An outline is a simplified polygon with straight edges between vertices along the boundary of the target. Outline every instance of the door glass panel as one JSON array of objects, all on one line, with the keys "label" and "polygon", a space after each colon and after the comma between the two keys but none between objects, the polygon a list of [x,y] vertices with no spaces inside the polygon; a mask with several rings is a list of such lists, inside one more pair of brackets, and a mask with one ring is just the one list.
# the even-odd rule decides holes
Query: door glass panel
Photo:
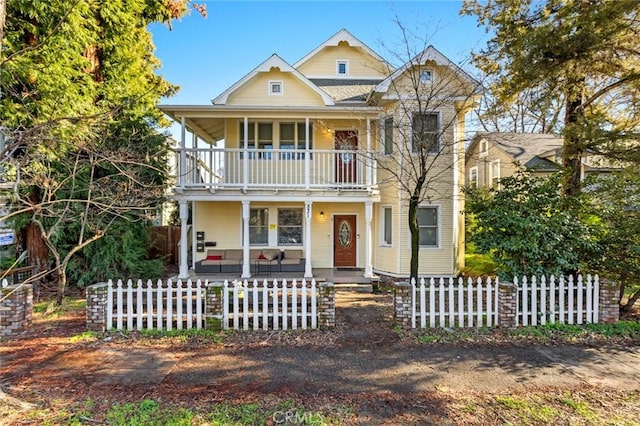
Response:
[{"label": "door glass panel", "polygon": [[348,222],[349,221],[342,221],[342,222],[339,229],[339,241],[341,246],[346,248],[350,246],[351,244],[351,237],[352,233],[351,228]]}]

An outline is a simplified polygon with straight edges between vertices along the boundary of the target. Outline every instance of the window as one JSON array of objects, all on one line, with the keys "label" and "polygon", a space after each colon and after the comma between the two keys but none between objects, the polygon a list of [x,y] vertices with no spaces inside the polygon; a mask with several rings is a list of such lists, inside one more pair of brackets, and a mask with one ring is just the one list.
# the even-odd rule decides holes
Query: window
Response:
[{"label": "window", "polygon": [[499,186],[500,174],[500,159],[492,161],[489,164],[489,174],[490,186],[496,188],[500,187]]},{"label": "window", "polygon": [[437,113],[416,113],[413,115],[412,126],[412,151],[415,153],[419,153],[423,152],[428,153],[437,153],[439,149],[439,117]]},{"label": "window", "polygon": [[282,95],[283,93],[283,82],[281,81],[269,81],[269,94],[272,95]]},{"label": "window", "polygon": [[473,188],[477,188],[478,184],[478,168],[479,167],[475,166],[470,168],[469,173],[469,186]]},{"label": "window", "polygon": [[394,122],[393,117],[389,117],[384,120],[384,154],[388,155],[393,153],[393,140]]},{"label": "window", "polygon": [[488,141],[484,139],[483,138],[480,142],[479,152],[480,156],[484,156],[488,155]]},{"label": "window", "polygon": [[268,246],[268,216],[269,210],[264,208],[262,209],[250,209],[249,228],[249,241],[252,246],[259,245]]},{"label": "window", "polygon": [[303,243],[303,233],[302,229],[303,221],[303,209],[291,208],[293,209],[278,209],[278,245],[289,246],[301,246]]},{"label": "window", "polygon": [[344,60],[339,60],[336,62],[337,66],[336,71],[337,75],[346,76],[348,75],[348,61]]},{"label": "window", "polygon": [[433,78],[433,74],[432,70],[424,69],[420,71],[420,81],[421,83],[425,83],[432,82]]},{"label": "window", "polygon": [[[257,124],[252,122],[248,124],[248,149],[253,150],[257,149],[264,150],[269,150],[273,149],[273,123],[259,123]],[[267,152],[260,152],[257,157],[255,152],[249,153],[249,159],[262,158],[267,159],[271,159],[271,153]],[[244,149],[244,122],[240,121],[239,142],[239,147]],[[242,152],[240,157],[242,159]]]},{"label": "window", "polygon": [[392,245],[392,207],[382,207],[382,245],[388,246]]},{"label": "window", "polygon": [[[304,159],[304,151],[306,148],[306,129],[305,122],[299,122],[295,123],[280,123],[280,150],[298,150],[298,152],[280,152],[280,159]],[[309,150],[313,147],[312,141],[313,130],[312,123],[309,123]]]},{"label": "window", "polygon": [[419,231],[419,241],[420,247],[439,247],[438,234],[438,207],[419,207],[417,211]]}]

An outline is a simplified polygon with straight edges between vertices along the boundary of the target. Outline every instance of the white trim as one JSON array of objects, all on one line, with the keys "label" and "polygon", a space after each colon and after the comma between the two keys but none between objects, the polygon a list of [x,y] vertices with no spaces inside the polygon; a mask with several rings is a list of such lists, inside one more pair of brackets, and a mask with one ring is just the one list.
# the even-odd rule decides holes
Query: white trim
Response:
[{"label": "white trim", "polygon": [[450,60],[431,45],[425,49],[410,60],[401,67],[397,69],[389,76],[374,88],[372,92],[385,93],[389,90],[392,82],[410,68],[423,65],[426,61],[434,61],[437,65],[449,67],[464,80],[465,80],[473,86],[475,86],[474,94],[480,94],[483,92],[481,84],[461,68]]},{"label": "white trim", "polygon": [[[343,77],[348,77],[349,75],[349,60],[345,59],[337,59],[336,62],[336,76]],[[341,64],[345,66],[345,73],[340,73],[340,68]]]},{"label": "white trim", "polygon": [[325,106],[331,106],[335,104],[332,98],[325,92],[313,83],[306,77],[285,61],[276,54],[273,55],[255,68],[222,93],[213,99],[212,103],[217,105],[226,104],[229,96],[239,88],[255,77],[259,73],[266,73],[270,72],[272,68],[279,68],[281,72],[287,72],[298,78],[304,84],[321,97],[324,102]]},{"label": "white trim", "polygon": [[[379,206],[380,216],[380,236],[379,247],[393,247],[394,234],[393,229],[393,204],[382,204]],[[391,224],[390,222],[391,230],[391,242],[387,243],[385,240],[385,210],[390,208],[391,212]]]},{"label": "white trim", "polygon": [[298,61],[293,66],[297,69],[325,47],[337,47],[341,41],[346,41],[350,47],[358,47],[362,49],[367,53],[384,64],[388,64],[383,58],[370,48],[350,33],[350,32],[343,28]]},{"label": "white trim", "polygon": [[[280,80],[269,80],[268,85],[268,91],[269,95],[278,96],[283,96],[284,94],[284,81]],[[277,86],[278,86],[279,90],[274,92],[273,88]]]}]

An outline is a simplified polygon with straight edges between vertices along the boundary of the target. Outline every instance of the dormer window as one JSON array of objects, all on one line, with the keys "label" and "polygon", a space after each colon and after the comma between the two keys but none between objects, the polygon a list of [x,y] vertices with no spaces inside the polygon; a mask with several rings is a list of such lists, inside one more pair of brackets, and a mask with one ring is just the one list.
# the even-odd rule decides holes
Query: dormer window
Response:
[{"label": "dormer window", "polygon": [[433,81],[433,71],[429,69],[424,69],[420,71],[420,82],[423,83],[429,83]]},{"label": "dormer window", "polygon": [[348,76],[348,71],[349,73],[348,66],[349,62],[346,60],[339,60],[335,63],[337,64],[336,73],[339,76]]},{"label": "dormer window", "polygon": [[281,81],[269,81],[269,95],[283,95],[283,82]]}]

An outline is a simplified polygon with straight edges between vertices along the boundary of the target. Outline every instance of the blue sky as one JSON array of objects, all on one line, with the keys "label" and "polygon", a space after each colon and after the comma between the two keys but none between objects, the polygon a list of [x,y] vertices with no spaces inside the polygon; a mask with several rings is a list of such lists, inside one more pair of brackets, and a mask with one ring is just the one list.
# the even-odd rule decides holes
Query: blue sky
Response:
[{"label": "blue sky", "polygon": [[172,31],[165,25],[153,25],[151,29],[156,47],[156,55],[162,62],[162,67],[158,72],[169,81],[181,87],[180,93],[162,102],[170,104],[206,104],[274,53],[293,64],[341,29],[345,28],[380,55],[391,60],[389,50],[400,45],[401,33],[396,18],[410,31],[424,38],[453,61],[472,71],[468,63],[470,52],[484,47],[487,36],[482,28],[477,28],[475,17],[461,17],[458,13],[461,5],[459,1],[315,1],[214,1],[194,0],[198,3],[206,3],[208,14],[206,19],[194,12],[180,21],[174,21]]}]

